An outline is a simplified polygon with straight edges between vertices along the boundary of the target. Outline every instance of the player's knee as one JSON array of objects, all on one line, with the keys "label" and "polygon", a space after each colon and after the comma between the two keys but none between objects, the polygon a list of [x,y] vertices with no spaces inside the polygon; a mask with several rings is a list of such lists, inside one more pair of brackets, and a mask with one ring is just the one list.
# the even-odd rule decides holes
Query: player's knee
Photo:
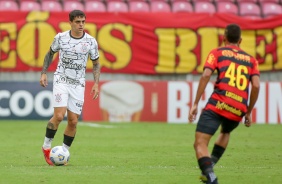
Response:
[{"label": "player's knee", "polygon": [[68,122],[68,126],[71,128],[75,129],[78,122],[78,120],[76,119],[69,119]]},{"label": "player's knee", "polygon": [[200,142],[196,140],[196,142],[195,140],[193,147],[194,145],[194,150],[198,150],[201,146]]},{"label": "player's knee", "polygon": [[206,147],[208,143],[207,144],[206,140],[202,139],[196,139],[193,146],[194,146],[194,148],[196,151],[203,148],[204,147]]},{"label": "player's knee", "polygon": [[57,122],[61,122],[64,118],[64,115],[59,113],[57,114],[55,114],[54,117]]}]

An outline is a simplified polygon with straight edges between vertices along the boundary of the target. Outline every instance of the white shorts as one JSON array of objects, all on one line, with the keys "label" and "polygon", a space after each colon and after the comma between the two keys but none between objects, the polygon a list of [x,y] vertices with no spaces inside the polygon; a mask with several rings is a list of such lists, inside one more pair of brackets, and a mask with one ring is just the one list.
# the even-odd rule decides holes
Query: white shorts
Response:
[{"label": "white shorts", "polygon": [[80,86],[76,86],[76,88],[73,88],[66,85],[58,84],[54,84],[53,87],[53,107],[67,107],[67,109],[74,113],[79,115],[81,114],[84,101],[84,94],[85,88]]}]

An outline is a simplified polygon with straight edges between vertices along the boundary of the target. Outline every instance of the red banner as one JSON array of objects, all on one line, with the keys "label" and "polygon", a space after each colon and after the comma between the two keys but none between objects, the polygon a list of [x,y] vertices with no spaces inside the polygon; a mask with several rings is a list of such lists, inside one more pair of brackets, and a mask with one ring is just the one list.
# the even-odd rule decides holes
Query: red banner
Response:
[{"label": "red banner", "polygon": [[[101,71],[105,73],[162,74],[201,73],[207,55],[210,50],[221,45],[225,26],[230,23],[238,23],[242,29],[242,37],[243,41],[241,47],[250,54],[254,56],[260,61],[260,71],[269,71],[282,70],[282,15],[268,19],[253,20],[227,14],[217,14],[167,13],[88,13],[86,21],[85,30],[97,39],[99,45],[100,59],[102,68]],[[43,63],[44,57],[50,46],[56,33],[70,29],[68,18],[68,13],[30,12],[32,13],[13,12],[12,17],[10,12],[0,12],[0,71],[40,71]],[[49,70],[54,72],[58,58],[57,54]],[[88,62],[87,71],[91,71],[91,62]]]}]

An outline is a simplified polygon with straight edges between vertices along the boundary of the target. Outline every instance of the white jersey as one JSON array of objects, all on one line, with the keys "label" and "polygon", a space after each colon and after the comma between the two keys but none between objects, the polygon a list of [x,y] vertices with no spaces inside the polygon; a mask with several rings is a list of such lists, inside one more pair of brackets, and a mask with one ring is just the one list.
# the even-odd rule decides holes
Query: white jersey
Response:
[{"label": "white jersey", "polygon": [[64,84],[74,88],[78,86],[85,87],[85,77],[86,65],[89,55],[91,60],[96,60],[99,58],[98,45],[95,38],[86,33],[85,32],[81,38],[75,38],[71,36],[70,31],[66,31],[58,34],[54,37],[54,40],[51,46],[52,51],[57,52],[59,51],[59,60],[57,68],[54,74],[54,84]]}]

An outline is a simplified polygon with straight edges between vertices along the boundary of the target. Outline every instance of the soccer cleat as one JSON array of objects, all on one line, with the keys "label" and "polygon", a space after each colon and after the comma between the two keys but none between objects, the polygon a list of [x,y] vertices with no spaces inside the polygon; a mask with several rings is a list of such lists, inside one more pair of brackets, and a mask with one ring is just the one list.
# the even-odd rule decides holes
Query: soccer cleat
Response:
[{"label": "soccer cleat", "polygon": [[53,166],[54,165],[50,159],[49,157],[51,149],[44,149],[42,146],[42,151],[44,155],[45,159],[45,160],[49,165]]},{"label": "soccer cleat", "polygon": [[212,182],[209,181],[206,175],[202,174],[201,175],[199,178],[202,183],[211,184],[218,184],[218,182],[217,178]]},{"label": "soccer cleat", "polygon": [[208,178],[203,174],[201,174],[201,176],[199,178],[202,183],[207,183],[208,182]]}]

